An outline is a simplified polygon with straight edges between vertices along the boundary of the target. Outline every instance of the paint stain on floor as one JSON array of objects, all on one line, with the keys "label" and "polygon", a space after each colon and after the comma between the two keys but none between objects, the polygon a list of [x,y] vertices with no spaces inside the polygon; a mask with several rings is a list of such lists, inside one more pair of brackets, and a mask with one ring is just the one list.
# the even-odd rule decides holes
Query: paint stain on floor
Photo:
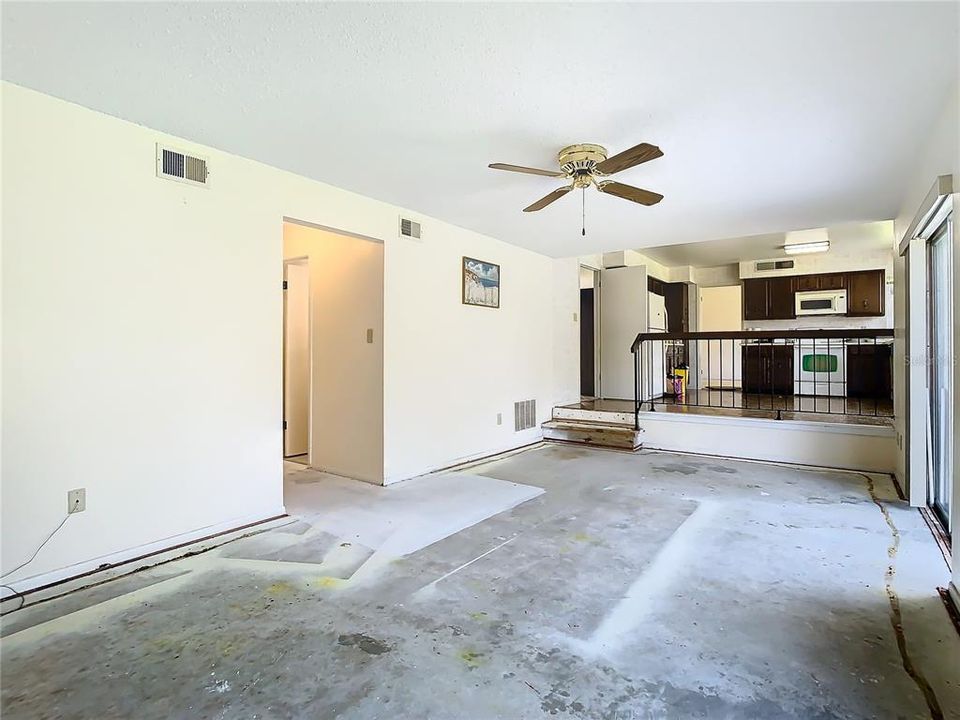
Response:
[{"label": "paint stain on floor", "polygon": [[682,463],[669,463],[671,464],[657,465],[652,466],[652,469],[661,472],[675,474],[681,474],[687,476],[696,474],[699,470],[698,466]]},{"label": "paint stain on floor", "polygon": [[362,633],[340,634],[338,640],[338,645],[349,647],[355,647],[369,655],[380,655],[389,652],[392,648],[385,642]]}]

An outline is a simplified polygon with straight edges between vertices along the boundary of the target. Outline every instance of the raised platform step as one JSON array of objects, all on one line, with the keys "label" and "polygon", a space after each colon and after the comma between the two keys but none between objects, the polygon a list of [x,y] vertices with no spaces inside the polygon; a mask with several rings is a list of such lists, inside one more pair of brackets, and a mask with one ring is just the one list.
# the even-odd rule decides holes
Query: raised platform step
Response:
[{"label": "raised platform step", "polygon": [[553,408],[552,416],[554,420],[584,421],[612,425],[626,425],[632,428],[634,423],[634,415],[632,410],[627,409],[627,403],[621,403],[614,409],[609,408],[597,409],[589,409],[573,406],[557,406]]},{"label": "raised platform step", "polygon": [[641,447],[642,430],[634,430],[631,417],[631,425],[583,420],[555,419],[545,422],[541,426],[544,440],[548,440],[578,443],[592,446],[605,447],[628,450],[635,450]]}]

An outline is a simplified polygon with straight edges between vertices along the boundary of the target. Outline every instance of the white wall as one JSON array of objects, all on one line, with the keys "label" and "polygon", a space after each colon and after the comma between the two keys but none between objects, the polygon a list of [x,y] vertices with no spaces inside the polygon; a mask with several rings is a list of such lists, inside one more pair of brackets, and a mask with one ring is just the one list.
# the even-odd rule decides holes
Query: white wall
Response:
[{"label": "white wall", "polygon": [[895,439],[893,430],[888,426],[874,426],[790,420],[784,421],[749,418],[737,418],[661,412],[641,413],[640,424],[644,431],[643,444],[645,449],[673,450],[721,456],[886,473],[892,472],[895,461]]},{"label": "white wall", "polygon": [[700,287],[740,286],[740,277],[738,264],[734,263],[732,264],[693,269],[693,281]]},{"label": "white wall", "polygon": [[[889,221],[845,225],[835,231],[841,235],[840,240],[835,239],[830,249],[824,253],[803,254],[790,257],[794,264],[793,268],[762,271],[756,270],[756,259],[739,263],[740,278],[784,276],[841,272],[875,269],[890,269],[892,258],[890,247],[894,232],[894,222]],[[863,247],[874,247],[866,252]],[[784,260],[783,256],[771,259]],[[887,243],[881,246],[876,243]]]},{"label": "white wall", "polygon": [[[332,473],[376,483],[383,483],[383,449],[384,445],[383,394],[384,365],[383,348],[384,244],[293,223],[285,222],[283,226],[283,250],[285,258],[308,258],[311,301],[312,395],[311,406],[311,466]],[[367,342],[367,329],[372,330],[372,343]]]},{"label": "white wall", "polygon": [[[541,437],[539,427],[515,433],[513,402],[536,398],[538,423],[550,418],[553,405],[579,400],[579,327],[573,316],[579,311],[578,265],[576,259],[555,260],[454,227],[425,224],[423,243],[387,241],[385,288],[386,357],[385,372],[385,482],[390,482],[462,461],[530,443]],[[461,262],[464,255],[501,265],[500,309],[462,305],[461,300]]]},{"label": "white wall", "polygon": [[595,271],[588,267],[580,266],[579,271],[579,285],[580,289],[592,289],[594,286],[594,279]]},{"label": "white wall", "polygon": [[[906,284],[896,284],[897,303],[904,308],[895,315],[894,381],[896,429],[902,440],[896,463],[897,476],[910,488],[912,505],[926,504],[925,451],[926,393],[926,322],[924,269],[925,253],[923,241],[912,241],[909,251],[911,258],[910,264],[909,305],[906,301]],[[955,84],[944,100],[943,108],[937,117],[931,119],[929,132],[925,144],[918,149],[915,170],[908,179],[907,190],[895,223],[894,247],[899,244],[927,193],[939,175],[953,174],[955,192],[960,184],[960,143],[957,130],[960,125],[960,92]],[[960,254],[956,245],[956,220],[955,216],[954,275],[954,347],[960,347]],[[956,470],[960,434],[960,364],[954,363],[954,466]],[[960,584],[960,543],[953,542],[953,585],[951,589],[958,604],[960,599],[955,587]],[[960,523],[957,518],[960,511],[960,482],[955,475],[952,508],[955,532]],[[905,259],[896,257],[895,273],[899,277],[906,277]],[[955,193],[953,199],[955,211],[960,205],[960,193]],[[906,356],[905,348],[908,333],[910,337],[910,358]],[[905,405],[908,382],[910,386],[910,406]],[[906,455],[907,444],[912,444],[909,466]]]},{"label": "white wall", "polygon": [[[388,481],[534,440],[540,431],[512,432],[512,401],[536,396],[543,419],[554,401],[577,397],[576,334],[577,262],[551,259],[423,216],[423,242],[396,237],[402,209],[3,83],[3,348],[2,567],[5,572],[25,559],[64,515],[68,488],[87,487],[87,511],[72,517],[32,564],[6,581],[22,588],[165,545],[282,512],[281,439],[282,224],[285,217],[384,241],[384,471]],[[502,264],[502,309],[498,311],[460,305],[461,254]],[[210,161],[211,186],[198,188],[155,178],[155,143],[160,141],[205,155]],[[571,348],[567,362],[557,365],[554,343],[563,341]],[[495,425],[496,412],[504,412],[504,426]]]}]

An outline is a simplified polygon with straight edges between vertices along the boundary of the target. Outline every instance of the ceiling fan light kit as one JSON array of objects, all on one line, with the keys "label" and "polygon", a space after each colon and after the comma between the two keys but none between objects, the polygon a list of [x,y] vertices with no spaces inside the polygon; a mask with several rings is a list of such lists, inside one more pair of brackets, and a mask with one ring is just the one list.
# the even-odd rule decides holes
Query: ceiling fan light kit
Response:
[{"label": "ceiling fan light kit", "polygon": [[664,154],[659,147],[646,143],[642,143],[609,158],[605,147],[596,144],[584,143],[566,146],[558,152],[559,171],[540,169],[501,163],[489,164],[490,168],[494,169],[568,179],[569,184],[557,189],[525,208],[524,212],[537,212],[575,189],[585,190],[593,185],[601,192],[648,206],[658,203],[664,197],[657,193],[603,178],[613,174],[660,157]]}]

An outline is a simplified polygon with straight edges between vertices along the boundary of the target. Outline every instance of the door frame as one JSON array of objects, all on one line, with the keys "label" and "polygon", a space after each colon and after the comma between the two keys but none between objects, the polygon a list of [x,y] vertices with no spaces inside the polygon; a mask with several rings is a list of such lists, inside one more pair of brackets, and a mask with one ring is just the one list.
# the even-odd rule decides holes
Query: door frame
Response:
[{"label": "door frame", "polygon": [[[312,467],[313,459],[312,435],[313,425],[313,366],[314,362],[313,343],[313,310],[309,255],[283,259],[283,279],[285,283],[288,265],[304,265],[307,269],[307,349],[308,353],[307,402],[307,465]],[[281,457],[286,460],[286,423],[287,351],[286,331],[287,327],[287,291],[283,287],[281,332],[282,338],[281,373],[282,377],[281,390],[281,407],[282,411],[281,420]]]},{"label": "door frame", "polygon": [[[945,204],[943,212],[938,214],[930,224],[931,231],[925,234],[925,266],[926,280],[925,289],[927,332],[926,352],[927,362],[926,442],[927,482],[927,505],[942,526],[946,535],[950,538],[956,516],[954,508],[954,487],[957,455],[952,443],[957,418],[953,416],[954,405],[949,408],[951,425],[945,451],[942,447],[940,460],[946,462],[949,481],[946,515],[944,518],[944,509],[936,506],[936,485],[943,468],[933,468],[933,409],[939,406],[938,398],[932,397],[935,385],[935,377],[939,370],[941,378],[946,377],[950,387],[951,401],[958,390],[954,386],[953,363],[938,359],[934,344],[937,331],[946,332],[951,341],[951,349],[954,353],[952,332],[955,325],[953,302],[954,292],[952,287],[956,280],[952,275],[955,264],[953,258],[954,248],[952,204]],[[939,241],[945,241],[950,253],[950,265],[946,270],[951,283],[950,303],[951,321],[946,328],[935,326],[935,285],[933,273],[933,244]],[[944,377],[942,370],[949,369]],[[941,364],[948,364],[949,368],[944,368]]]},{"label": "door frame", "polygon": [[601,304],[601,274],[600,269],[580,262],[578,269],[578,289],[577,296],[579,302],[579,293],[580,289],[579,276],[580,270],[586,270],[592,273],[594,294],[593,301],[593,320],[594,336],[593,340],[594,354],[594,398],[603,398],[601,378],[601,359],[602,355],[600,326],[601,316],[600,310]]}]

